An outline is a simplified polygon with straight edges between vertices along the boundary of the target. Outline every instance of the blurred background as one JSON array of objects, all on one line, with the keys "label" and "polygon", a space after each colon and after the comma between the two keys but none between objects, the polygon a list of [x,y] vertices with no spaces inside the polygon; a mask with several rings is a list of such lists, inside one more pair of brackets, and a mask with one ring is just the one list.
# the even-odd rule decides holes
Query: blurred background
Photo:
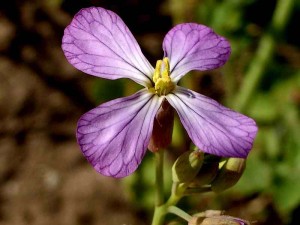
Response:
[{"label": "blurred background", "polygon": [[[259,132],[253,149],[248,159],[245,174],[236,186],[219,195],[209,194],[185,199],[179,204],[191,213],[209,209],[225,210],[226,214],[247,219],[258,225],[300,225],[300,219],[300,50],[300,0],[294,0],[143,0],[12,0],[0,2],[0,225],[46,225],[50,224],[65,225],[79,225],[150,224],[153,208],[153,189],[154,179],[153,156],[150,151],[136,173],[126,179],[113,179],[98,175],[81,154],[75,138],[76,123],[81,114],[106,101],[133,93],[141,87],[128,80],[109,81],[86,75],[69,65],[60,47],[64,29],[70,22],[74,14],[84,7],[99,6],[113,10],[124,20],[138,41],[145,55],[153,65],[163,56],[161,45],[165,34],[176,24],[184,22],[196,22],[210,26],[219,34],[226,37],[232,45],[232,54],[227,64],[221,69],[205,72],[192,72],[181,81],[182,85],[212,98],[255,119],[259,127]],[[190,141],[177,119],[175,123],[173,142],[167,157],[165,183],[170,186],[170,165],[179,154],[189,148]]]}]

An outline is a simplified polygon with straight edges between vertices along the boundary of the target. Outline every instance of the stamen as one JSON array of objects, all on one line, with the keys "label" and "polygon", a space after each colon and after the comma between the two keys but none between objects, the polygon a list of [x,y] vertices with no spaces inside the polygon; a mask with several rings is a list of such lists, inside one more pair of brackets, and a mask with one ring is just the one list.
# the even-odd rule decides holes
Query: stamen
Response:
[{"label": "stamen", "polygon": [[161,96],[162,95],[166,95],[172,91],[174,90],[175,86],[170,77],[170,72],[169,59],[166,57],[162,59],[164,60],[158,60],[156,64],[155,70],[153,76],[153,80],[155,84],[154,88],[157,95]]}]

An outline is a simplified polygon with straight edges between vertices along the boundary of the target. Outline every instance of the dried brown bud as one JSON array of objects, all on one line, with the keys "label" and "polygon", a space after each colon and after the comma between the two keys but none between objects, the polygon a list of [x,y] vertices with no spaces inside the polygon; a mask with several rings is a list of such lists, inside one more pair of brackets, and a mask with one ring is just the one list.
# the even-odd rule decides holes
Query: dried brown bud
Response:
[{"label": "dried brown bud", "polygon": [[204,218],[205,217],[201,217],[193,216],[189,222],[188,221],[188,225],[201,225],[202,222]]},{"label": "dried brown bud", "polygon": [[221,216],[217,217],[212,217],[206,218],[202,221],[201,225],[246,225],[245,223],[235,219],[234,217],[234,219],[230,217],[224,216]]},{"label": "dried brown bud", "polygon": [[188,225],[250,225],[250,222],[239,218],[223,215],[219,215],[221,216],[203,217],[198,217],[194,216],[189,222]]}]

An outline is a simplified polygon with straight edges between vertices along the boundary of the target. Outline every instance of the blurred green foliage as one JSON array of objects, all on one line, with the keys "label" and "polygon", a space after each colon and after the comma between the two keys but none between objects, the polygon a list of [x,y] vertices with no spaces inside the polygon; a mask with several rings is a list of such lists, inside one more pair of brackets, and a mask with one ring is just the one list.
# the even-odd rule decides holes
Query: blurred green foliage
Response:
[{"label": "blurred green foliage", "polygon": [[[287,20],[295,13],[299,13],[299,4],[292,4],[297,1],[273,1],[268,8],[264,8],[266,17],[270,15],[268,23],[255,24],[251,19],[263,18],[260,13],[262,3],[271,1],[237,1],[208,1],[204,8],[199,5],[199,19],[205,21],[216,30],[223,34],[230,40],[233,50],[232,57],[226,67],[225,79],[235,83],[228,86],[232,88],[225,101],[230,105],[254,118],[258,123],[259,131],[254,148],[248,160],[247,170],[238,185],[227,194],[233,196],[235,192],[250,196],[255,193],[271,196],[278,211],[284,221],[288,222],[290,214],[300,203],[300,182],[299,178],[300,170],[300,122],[299,118],[300,94],[300,82],[299,61],[291,66],[289,55],[283,55],[282,51],[289,45],[287,36],[288,32],[287,26],[295,22]],[[230,103],[234,99],[239,100],[238,97],[248,91],[251,84],[252,90],[245,102],[245,107],[240,107],[236,102]],[[243,62],[240,85],[235,76],[235,68],[239,66],[240,62]],[[256,16],[246,18],[247,9],[257,7]],[[299,51],[298,46],[292,46],[293,51]],[[257,76],[261,73],[255,82],[251,76]],[[248,63],[244,64],[244,58],[248,59]],[[270,49],[266,49],[266,45],[270,45]],[[251,74],[250,69],[256,72]],[[245,52],[251,56],[246,55]]]}]

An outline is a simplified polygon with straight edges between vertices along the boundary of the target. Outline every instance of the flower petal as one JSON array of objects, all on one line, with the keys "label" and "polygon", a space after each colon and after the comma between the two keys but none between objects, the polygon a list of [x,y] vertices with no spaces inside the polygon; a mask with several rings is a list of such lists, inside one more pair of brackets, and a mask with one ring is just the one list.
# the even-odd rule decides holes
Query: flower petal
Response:
[{"label": "flower petal", "polygon": [[176,26],[169,31],[165,37],[163,43],[163,49],[165,53],[165,57],[168,57],[170,61],[171,76],[174,82],[176,82],[187,73],[192,70],[205,70],[214,69],[220,67],[228,60],[231,50],[229,42],[224,38],[216,34],[211,28],[195,23],[184,23]]},{"label": "flower petal", "polygon": [[158,96],[149,93],[147,89],[144,89],[131,96],[117,99],[103,104],[93,109],[82,116],[78,122],[77,133],[77,139],[82,151],[84,155],[97,171],[103,175],[115,177],[124,177],[134,172],[140,163],[146,151],[152,133],[154,117],[162,101]]},{"label": "flower petal", "polygon": [[188,134],[195,145],[205,152],[224,157],[236,157],[245,158],[251,149],[257,132],[257,127],[254,120],[230,109],[223,106],[214,100],[187,89],[177,86],[175,92],[166,96],[166,97],[169,102],[176,110]]},{"label": "flower petal", "polygon": [[108,79],[129,78],[144,86],[149,86],[151,83],[151,77],[153,73],[153,68],[144,56],[137,42],[121,18],[113,12],[99,7],[90,7],[79,11],[74,17],[70,25],[65,29],[62,44],[62,48],[66,57],[71,64],[78,69],[88,74]]}]

